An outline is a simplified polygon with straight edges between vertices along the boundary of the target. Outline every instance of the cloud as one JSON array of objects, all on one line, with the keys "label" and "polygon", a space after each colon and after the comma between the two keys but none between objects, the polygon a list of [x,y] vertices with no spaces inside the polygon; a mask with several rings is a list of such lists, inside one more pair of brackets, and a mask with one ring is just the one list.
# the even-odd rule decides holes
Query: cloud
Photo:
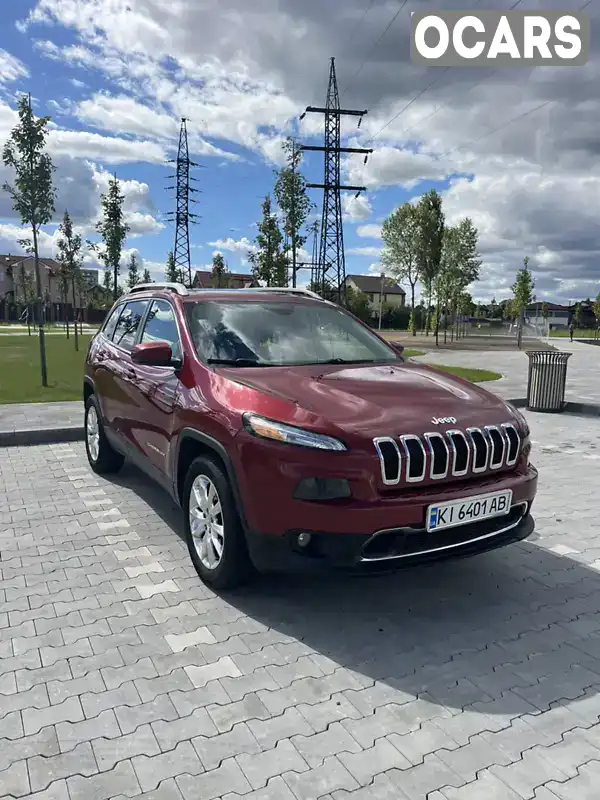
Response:
[{"label": "cloud", "polygon": [[367,195],[361,194],[358,196],[345,194],[342,199],[342,207],[345,218],[351,222],[356,222],[363,221],[369,218],[372,212],[372,207]]},{"label": "cloud", "polygon": [[350,255],[356,255],[374,257],[379,257],[383,248],[371,246],[373,247],[362,247],[350,248],[346,250],[346,253]]},{"label": "cloud", "polygon": [[219,239],[212,242],[208,242],[209,246],[216,248],[215,253],[223,251],[247,253],[256,251],[257,247],[245,237],[243,237],[237,241],[230,237],[226,239]]},{"label": "cloud", "polygon": [[359,237],[366,238],[381,239],[381,225],[377,224],[367,224],[356,227],[356,233]]},{"label": "cloud", "polygon": [[30,76],[28,68],[17,58],[0,47],[0,84],[6,84],[14,82],[22,78],[26,78]]}]

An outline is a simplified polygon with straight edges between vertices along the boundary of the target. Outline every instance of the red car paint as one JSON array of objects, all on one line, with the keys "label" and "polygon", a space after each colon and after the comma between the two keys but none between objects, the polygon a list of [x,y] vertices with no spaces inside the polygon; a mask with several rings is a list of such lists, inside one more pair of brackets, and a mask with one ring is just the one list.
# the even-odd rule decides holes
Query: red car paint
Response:
[{"label": "red car paint", "polygon": [[[242,367],[207,365],[197,355],[185,311],[187,304],[201,302],[320,304],[316,298],[246,290],[197,290],[182,294],[157,288],[122,297],[119,303],[155,298],[170,302],[178,322],[182,357],[181,366],[151,366],[115,345],[101,330],[91,342],[85,366],[84,395],[96,394],[110,443],[164,486],[180,502],[186,468],[195,452],[212,452],[227,468],[253,560],[259,565],[328,562],[351,567],[363,562],[365,544],[379,531],[393,531],[380,555],[386,567],[417,560],[475,553],[526,537],[534,530],[529,511],[537,490],[537,471],[529,463],[528,431],[523,417],[512,407],[482,387],[427,366],[402,360],[389,346],[391,364],[313,364],[297,366]],[[442,479],[430,477],[431,450],[425,456],[426,475],[422,481],[385,483],[384,466],[373,441],[379,437],[433,434],[497,425],[503,437],[509,422],[520,436],[515,464],[454,477],[451,473]],[[511,488],[513,508],[523,502],[522,513],[508,532],[499,520],[476,529],[464,526],[433,534],[424,531],[426,509],[433,504],[472,497]],[[248,413],[342,441],[347,449],[341,452],[317,449],[261,438],[246,429],[242,416]],[[298,499],[294,496],[302,479],[344,479],[351,495],[328,499]],[[297,534],[308,531],[319,544],[304,552],[297,545]],[[448,447],[449,473],[454,453],[461,449],[454,441],[454,451]],[[399,445],[401,470],[405,468],[406,454]]]}]

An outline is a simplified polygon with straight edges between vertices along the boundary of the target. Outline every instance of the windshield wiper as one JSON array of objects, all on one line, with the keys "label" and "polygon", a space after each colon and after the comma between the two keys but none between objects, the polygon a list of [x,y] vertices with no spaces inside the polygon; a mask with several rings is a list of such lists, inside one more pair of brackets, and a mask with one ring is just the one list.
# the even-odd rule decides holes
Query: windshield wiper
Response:
[{"label": "windshield wiper", "polygon": [[324,361],[314,362],[320,365],[323,364],[352,364],[371,363],[375,363],[375,359],[350,359],[336,358],[332,358]]},{"label": "windshield wiper", "polygon": [[252,367],[260,367],[265,365],[263,364],[251,359],[244,358],[232,359],[224,359],[210,358],[206,360],[208,364],[241,367],[249,366]]}]

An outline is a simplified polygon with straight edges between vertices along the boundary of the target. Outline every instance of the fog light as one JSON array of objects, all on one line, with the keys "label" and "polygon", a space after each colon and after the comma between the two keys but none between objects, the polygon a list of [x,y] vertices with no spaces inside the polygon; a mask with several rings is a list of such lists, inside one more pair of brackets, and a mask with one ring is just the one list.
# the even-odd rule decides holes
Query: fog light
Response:
[{"label": "fog light", "polygon": [[297,542],[299,546],[304,548],[310,543],[311,539],[311,533],[300,533],[297,538]]}]

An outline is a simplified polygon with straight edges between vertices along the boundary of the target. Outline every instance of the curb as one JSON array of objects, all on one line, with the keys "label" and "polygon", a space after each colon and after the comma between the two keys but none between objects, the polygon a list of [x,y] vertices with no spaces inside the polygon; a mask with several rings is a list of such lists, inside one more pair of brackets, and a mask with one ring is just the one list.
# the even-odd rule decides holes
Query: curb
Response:
[{"label": "curb", "polygon": [[0,431],[0,447],[32,446],[32,445],[55,444],[84,440],[84,427],[80,425],[52,428],[30,429],[25,429],[10,431]]},{"label": "curb", "polygon": [[[542,413],[560,413],[575,414],[587,417],[600,417],[600,405],[575,402],[566,402],[561,410],[553,412],[539,412]],[[519,398],[517,399],[511,399],[507,401],[514,405],[515,407],[527,409],[527,398]]]}]

